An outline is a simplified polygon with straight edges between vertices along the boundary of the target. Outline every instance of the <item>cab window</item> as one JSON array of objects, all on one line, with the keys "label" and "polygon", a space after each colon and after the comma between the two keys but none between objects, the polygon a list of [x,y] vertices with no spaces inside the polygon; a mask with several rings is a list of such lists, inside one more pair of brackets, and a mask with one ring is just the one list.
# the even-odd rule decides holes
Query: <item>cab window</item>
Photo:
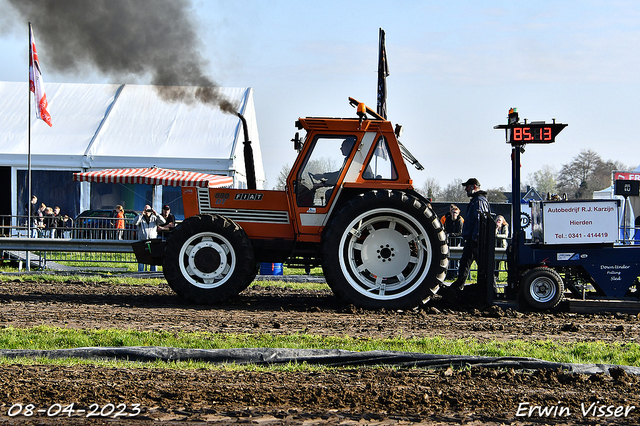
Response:
[{"label": "cab window", "polygon": [[388,145],[384,136],[380,136],[375,146],[373,154],[366,166],[363,175],[363,179],[376,180],[393,180],[397,179],[397,174],[389,152]]},{"label": "cab window", "polygon": [[356,144],[356,136],[343,136],[337,137],[317,136],[311,151],[302,167],[297,179],[297,206],[326,206],[341,173],[351,152]]}]

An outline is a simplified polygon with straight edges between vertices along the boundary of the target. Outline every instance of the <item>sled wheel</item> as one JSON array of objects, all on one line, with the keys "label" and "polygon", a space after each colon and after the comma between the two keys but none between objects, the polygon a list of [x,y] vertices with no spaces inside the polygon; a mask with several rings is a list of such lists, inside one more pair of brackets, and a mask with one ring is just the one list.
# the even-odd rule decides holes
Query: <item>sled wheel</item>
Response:
[{"label": "sled wheel", "polygon": [[438,290],[446,275],[449,252],[446,237],[438,218],[429,205],[404,192],[380,190],[364,193],[348,202],[334,217],[325,229],[322,247],[322,266],[327,283],[342,302],[369,309],[402,309],[411,308],[428,301]]},{"label": "sled wheel", "polygon": [[255,277],[257,269],[252,246],[244,230],[230,219],[217,215],[198,215],[186,219],[171,234],[166,246],[163,264],[163,271],[169,285],[179,296],[192,303],[201,304],[214,304],[223,302],[236,295],[246,288]]},{"label": "sled wheel", "polygon": [[539,311],[551,309],[557,306],[563,298],[564,286],[562,278],[555,270],[545,267],[539,267],[530,270],[525,273],[521,281],[520,287],[521,295],[525,302],[532,308]]}]

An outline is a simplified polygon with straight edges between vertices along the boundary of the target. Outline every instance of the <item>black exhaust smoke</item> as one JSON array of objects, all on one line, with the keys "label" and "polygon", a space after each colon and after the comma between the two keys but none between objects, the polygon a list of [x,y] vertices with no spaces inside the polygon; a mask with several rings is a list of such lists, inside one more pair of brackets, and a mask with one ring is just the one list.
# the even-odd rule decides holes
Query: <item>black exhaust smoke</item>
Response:
[{"label": "black exhaust smoke", "polygon": [[[205,75],[208,63],[200,54],[201,46],[189,0],[6,0],[24,19],[24,30],[26,35],[27,21],[32,23],[40,52],[45,51],[47,67],[61,73],[76,75],[96,71],[105,76],[117,79],[121,82],[131,78],[149,80],[158,88],[160,96],[167,101],[198,102],[219,106],[223,111],[234,114],[237,108],[219,93],[218,85]],[[18,25],[17,20],[4,19],[3,23]],[[196,91],[180,86],[198,86]]]}]

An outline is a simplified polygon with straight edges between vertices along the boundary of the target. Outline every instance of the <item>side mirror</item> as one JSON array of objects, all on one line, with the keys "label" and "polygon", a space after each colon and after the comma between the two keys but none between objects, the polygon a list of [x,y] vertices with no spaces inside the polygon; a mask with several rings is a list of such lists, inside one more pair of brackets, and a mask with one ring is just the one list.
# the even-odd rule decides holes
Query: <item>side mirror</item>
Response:
[{"label": "side mirror", "polygon": [[403,126],[399,124],[396,124],[395,126],[395,130],[394,132],[397,138],[399,139],[401,136],[403,132]]},{"label": "side mirror", "polygon": [[302,141],[301,141],[299,136],[299,132],[296,132],[294,138],[290,141],[292,141],[294,145],[294,149],[299,152],[302,148]]}]

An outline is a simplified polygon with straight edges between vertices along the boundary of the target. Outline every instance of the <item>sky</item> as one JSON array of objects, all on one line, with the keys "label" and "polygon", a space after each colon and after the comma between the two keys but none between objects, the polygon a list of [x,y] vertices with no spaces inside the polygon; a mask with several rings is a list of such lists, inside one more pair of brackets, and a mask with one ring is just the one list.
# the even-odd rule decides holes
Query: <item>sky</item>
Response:
[{"label": "sky", "polygon": [[[350,96],[375,108],[376,96],[379,27],[385,30],[389,68],[387,106],[389,120],[405,127],[401,141],[426,168],[422,171],[408,168],[417,189],[428,179],[434,179],[443,187],[457,179],[478,178],[484,189],[511,188],[510,146],[505,143],[504,131],[492,127],[506,123],[509,108],[516,106],[522,120],[568,123],[554,144],[528,145],[521,159],[523,178],[547,165],[559,170],[583,150],[594,150],[605,160],[619,161],[633,171],[640,163],[636,128],[640,115],[640,1],[591,0],[480,1],[421,1],[399,0],[356,2],[333,1],[307,2],[288,0],[191,0],[191,10],[208,76],[222,87],[252,87],[268,189],[273,187],[283,166],[293,164],[296,153],[291,142],[296,118],[311,116],[355,117],[355,110],[347,103]],[[0,81],[27,81],[28,23],[7,13],[12,7],[4,0],[0,0],[0,61]],[[73,73],[47,70],[48,53],[39,41],[38,28],[33,27],[45,84],[51,82],[151,84],[146,76],[109,77],[91,69]]]}]

